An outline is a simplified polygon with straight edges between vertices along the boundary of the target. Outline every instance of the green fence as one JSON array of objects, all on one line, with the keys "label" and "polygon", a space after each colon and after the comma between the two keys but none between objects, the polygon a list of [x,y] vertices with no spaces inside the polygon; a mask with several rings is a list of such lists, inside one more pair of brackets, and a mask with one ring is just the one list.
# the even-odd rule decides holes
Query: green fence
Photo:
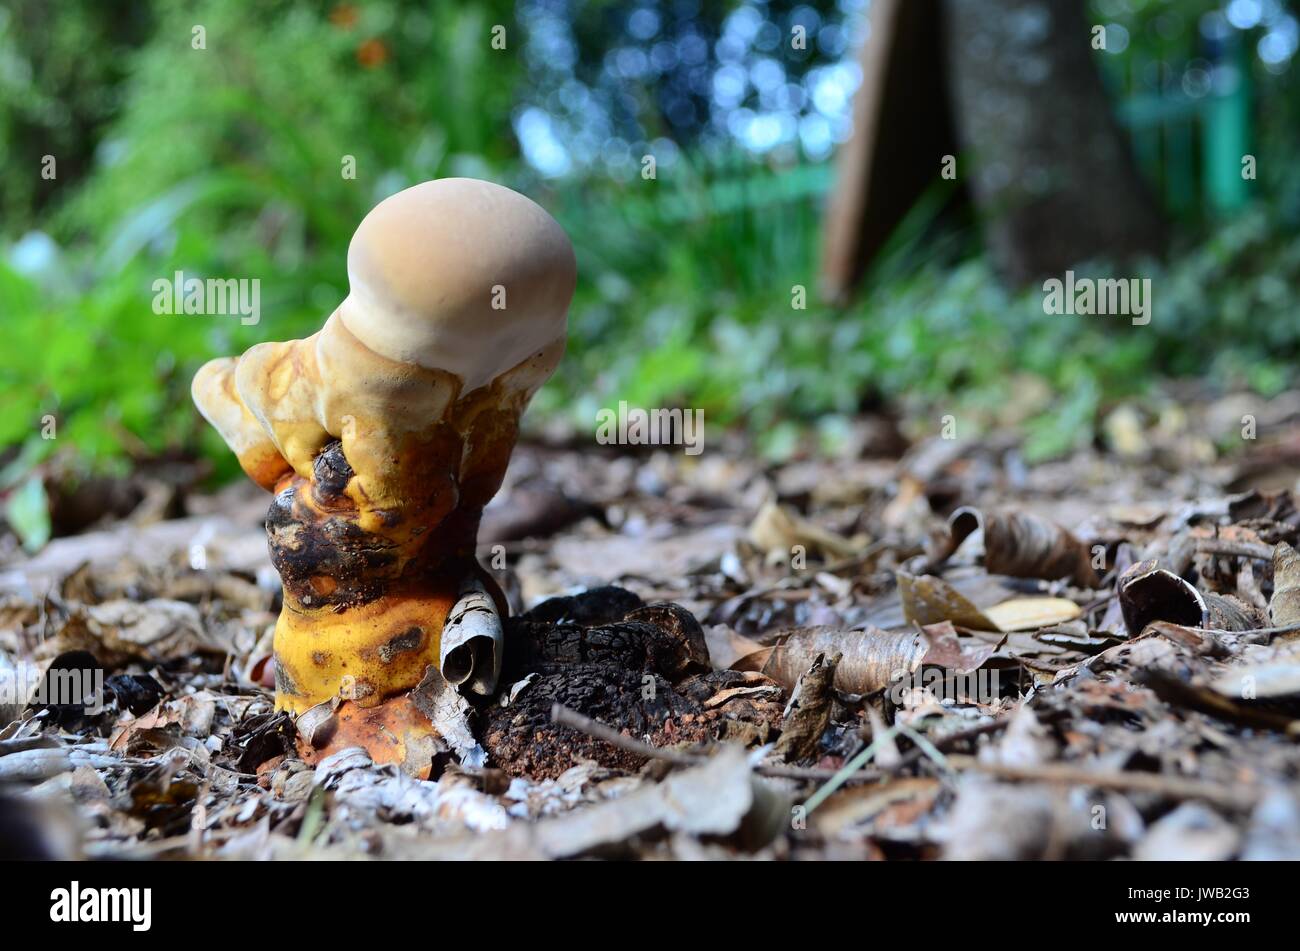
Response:
[{"label": "green fence", "polygon": [[[1246,175],[1254,173],[1243,162],[1251,150],[1251,124],[1253,101],[1249,54],[1238,37],[1228,43],[1215,67],[1209,91],[1196,97],[1181,91],[1163,94],[1138,94],[1122,99],[1117,113],[1128,128],[1139,165],[1169,213],[1177,217],[1231,212],[1247,202],[1248,192]],[[1146,64],[1137,63],[1132,71],[1137,72]]]}]

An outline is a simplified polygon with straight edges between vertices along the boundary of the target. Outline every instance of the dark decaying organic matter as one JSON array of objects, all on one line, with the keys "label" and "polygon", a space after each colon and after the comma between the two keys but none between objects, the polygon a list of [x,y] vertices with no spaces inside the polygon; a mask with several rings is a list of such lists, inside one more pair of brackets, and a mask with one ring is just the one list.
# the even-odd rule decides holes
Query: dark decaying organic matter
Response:
[{"label": "dark decaying organic matter", "polygon": [[[634,768],[644,764],[644,758],[552,721],[552,708],[557,704],[658,746],[700,742],[717,737],[726,714],[707,705],[727,673],[711,671],[707,646],[698,621],[682,607],[667,602],[645,605],[631,591],[601,587],[578,597],[554,599],[506,622],[505,659],[501,701],[488,707],[483,728],[484,744],[493,762],[512,774],[555,777],[584,758],[612,767]],[[772,724],[774,703],[755,715],[752,709],[739,713],[739,718]]]}]

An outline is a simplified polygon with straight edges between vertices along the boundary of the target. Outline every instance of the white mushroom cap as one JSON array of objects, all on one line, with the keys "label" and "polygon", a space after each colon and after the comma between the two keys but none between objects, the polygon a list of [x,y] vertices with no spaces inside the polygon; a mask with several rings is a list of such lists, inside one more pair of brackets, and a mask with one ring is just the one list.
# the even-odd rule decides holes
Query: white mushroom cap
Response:
[{"label": "white mushroom cap", "polygon": [[337,312],[347,329],[368,348],[389,359],[453,373],[464,381],[462,392],[470,392],[565,336],[567,308],[576,283],[576,264],[571,244],[560,225],[537,204],[508,188],[475,179],[451,178],[422,183],[387,198],[365,217],[350,243],[348,258],[350,293]]},{"label": "white mushroom cap", "polygon": [[373,513],[402,507],[418,497],[425,504],[484,504],[499,487],[526,403],[556,368],[564,352],[568,305],[577,279],[573,250],[561,227],[538,205],[505,187],[470,179],[448,179],[418,184],[385,200],[362,220],[347,255],[351,292],[318,332],[305,339],[257,344],[237,360],[214,360],[198,372],[191,391],[198,407],[236,452],[245,470],[259,484],[271,489],[290,471],[311,480],[316,456],[330,438],[339,438],[356,477],[349,491],[358,505]]}]

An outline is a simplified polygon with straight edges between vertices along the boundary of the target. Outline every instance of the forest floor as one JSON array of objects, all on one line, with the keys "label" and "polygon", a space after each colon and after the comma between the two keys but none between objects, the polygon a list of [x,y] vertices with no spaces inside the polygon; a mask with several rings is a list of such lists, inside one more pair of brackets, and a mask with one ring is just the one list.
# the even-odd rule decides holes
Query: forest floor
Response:
[{"label": "forest floor", "polygon": [[[247,484],[181,499],[52,543],[30,560],[11,554],[0,576],[0,805],[1,847],[13,855],[155,858],[562,858],[584,856],[686,858],[1300,858],[1300,563],[1291,547],[1300,542],[1300,393],[1264,402],[1236,396],[1189,405],[1174,396],[1109,416],[1101,443],[1049,464],[1026,465],[1016,434],[905,440],[888,417],[859,418],[831,454],[808,453],[782,465],[760,462],[742,441],[717,440],[702,455],[573,445],[521,444],[501,493],[485,513],[480,552],[513,604],[501,690],[443,729],[458,736],[419,768],[379,765],[357,748],[308,758],[292,719],[275,713],[265,671],[280,592],[260,524],[268,498]],[[91,667],[106,678],[100,707],[31,705],[12,685]],[[562,641],[570,652],[521,669],[511,658]],[[664,661],[654,644],[708,645],[681,663]]]}]

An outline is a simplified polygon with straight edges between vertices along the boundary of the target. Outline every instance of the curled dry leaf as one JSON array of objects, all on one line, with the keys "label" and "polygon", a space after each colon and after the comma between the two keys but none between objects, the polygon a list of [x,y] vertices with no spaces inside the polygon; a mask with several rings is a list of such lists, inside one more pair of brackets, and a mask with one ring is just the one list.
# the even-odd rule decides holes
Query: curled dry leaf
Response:
[{"label": "curled dry leaf", "polygon": [[750,540],[773,561],[788,560],[794,548],[799,547],[824,557],[847,558],[857,554],[864,546],[858,539],[851,540],[827,530],[770,499],[762,505],[749,527]]},{"label": "curled dry leaf", "polygon": [[869,693],[887,686],[892,678],[900,673],[911,673],[919,667],[932,647],[924,631],[889,632],[873,627],[863,630],[848,630],[830,627],[810,627],[796,630],[781,636],[775,644],[742,657],[733,664],[734,670],[759,672],[779,682],[788,689],[793,689],[799,677],[807,671],[818,655],[840,653],[842,657],[834,672],[834,687],[842,691],[852,693]]},{"label": "curled dry leaf", "polygon": [[[1275,549],[1273,560],[1273,579],[1274,589],[1269,604],[1269,611],[1272,624],[1279,627],[1300,624],[1300,555],[1287,542],[1280,542]],[[1300,638],[1300,631],[1295,634],[1289,635],[1288,639]]]},{"label": "curled dry leaf", "polygon": [[492,695],[500,676],[504,644],[502,620],[496,603],[481,580],[475,575],[462,582],[458,599],[449,613],[440,638],[440,671],[447,682],[457,686],[464,684],[474,693],[485,696]]},{"label": "curled dry leaf", "polygon": [[830,657],[820,653],[808,669],[800,676],[793,689],[784,714],[781,736],[773,753],[788,761],[799,760],[811,757],[818,751],[822,735],[830,725],[833,696],[832,686],[841,655]]},{"label": "curled dry leaf", "polygon": [[960,638],[950,622],[942,622],[909,631],[888,631],[873,627],[861,631],[829,627],[814,627],[797,629],[780,636],[774,645],[757,650],[737,660],[733,666],[735,670],[760,672],[794,691],[800,678],[821,655],[841,657],[834,669],[833,686],[842,692],[864,694],[884,688],[897,678],[913,673],[924,664],[942,667],[962,673],[979,668],[996,652],[1001,641],[983,642]]},{"label": "curled dry leaf", "polygon": [[336,712],[340,702],[340,697],[335,697],[311,707],[295,718],[294,725],[303,741],[313,747],[318,748],[327,744],[337,730],[338,722]]},{"label": "curled dry leaf", "polygon": [[1247,631],[1260,626],[1261,616],[1246,603],[1234,597],[1212,593],[1203,594],[1194,586],[1174,573],[1158,567],[1155,559],[1134,564],[1120,577],[1118,585],[1118,601],[1129,636],[1137,636],[1152,622],[1167,622],[1188,627],[1201,627],[1230,631]]},{"label": "curled dry leaf", "polygon": [[1089,547],[1069,531],[1053,522],[1027,512],[1005,511],[984,512],[968,505],[955,511],[948,522],[951,539],[945,558],[958,548],[976,530],[983,530],[986,568],[990,573],[1026,578],[1067,579],[1082,587],[1096,587],[1100,582]]},{"label": "curled dry leaf", "polygon": [[1137,636],[1151,622],[1162,621],[1192,627],[1203,627],[1208,609],[1204,598],[1196,588],[1181,577],[1159,567],[1154,559],[1133,564],[1118,581],[1118,599],[1125,625],[1130,636]]}]

